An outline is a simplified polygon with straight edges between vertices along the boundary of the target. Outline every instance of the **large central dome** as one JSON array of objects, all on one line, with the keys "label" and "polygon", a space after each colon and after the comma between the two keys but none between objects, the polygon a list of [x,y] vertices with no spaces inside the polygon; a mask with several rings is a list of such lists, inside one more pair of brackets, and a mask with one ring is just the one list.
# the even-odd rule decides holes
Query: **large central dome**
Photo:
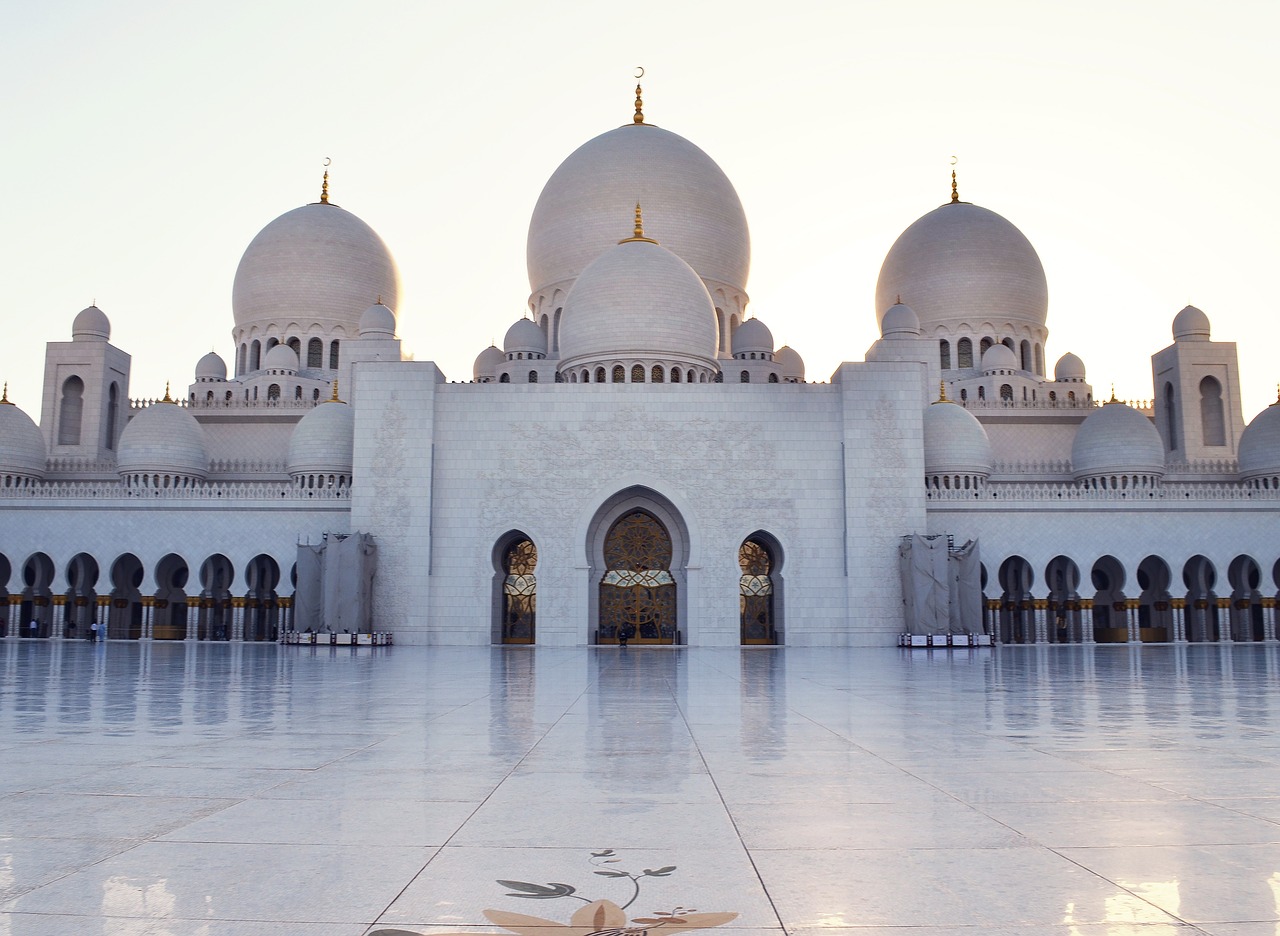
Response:
[{"label": "large central dome", "polygon": [[619,219],[629,217],[638,201],[652,220],[650,234],[695,270],[713,294],[718,287],[744,296],[750,261],[750,242],[746,217],[735,189],[718,165],[699,148],[681,136],[648,124],[638,123],[617,128],[588,141],[566,158],[547,182],[534,209],[528,235],[527,257],[530,286],[534,299],[560,287],[564,292],[589,264],[617,243]]}]

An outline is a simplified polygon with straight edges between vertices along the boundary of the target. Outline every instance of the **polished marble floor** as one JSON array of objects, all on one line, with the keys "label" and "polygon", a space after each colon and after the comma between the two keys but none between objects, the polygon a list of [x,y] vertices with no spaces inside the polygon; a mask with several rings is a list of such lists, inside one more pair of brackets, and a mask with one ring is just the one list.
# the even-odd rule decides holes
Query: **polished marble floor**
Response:
[{"label": "polished marble floor", "polygon": [[726,936],[1007,934],[1280,936],[1280,646],[1040,646],[964,651],[747,649],[345,648],[68,642],[0,639],[0,936],[148,936],[470,934],[581,936],[601,931],[718,929]]}]

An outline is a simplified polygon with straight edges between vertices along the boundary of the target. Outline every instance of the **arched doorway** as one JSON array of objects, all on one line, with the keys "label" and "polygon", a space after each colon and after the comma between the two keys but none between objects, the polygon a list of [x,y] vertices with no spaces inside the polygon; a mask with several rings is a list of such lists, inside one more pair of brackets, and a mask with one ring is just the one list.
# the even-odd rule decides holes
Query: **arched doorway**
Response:
[{"label": "arched doorway", "polygon": [[1048,612],[1051,623],[1051,638],[1056,642],[1081,642],[1084,638],[1080,622],[1080,596],[1078,590],[1081,576],[1078,565],[1068,557],[1060,555],[1050,561],[1045,571],[1045,581],[1050,590]]},{"label": "arched doorway", "polygon": [[29,557],[23,566],[23,580],[24,588],[21,596],[19,620],[15,622],[17,637],[40,637],[49,635],[51,621],[52,601],[51,585],[55,572],[53,560],[44,552],[36,552]]},{"label": "arched doorway", "polygon": [[188,605],[185,589],[189,576],[188,566],[182,557],[172,553],[165,556],[158,564],[156,574],[157,590],[154,597],[152,635],[155,640],[182,640],[186,638]]},{"label": "arched doorway", "polygon": [[243,640],[248,641],[275,641],[278,637],[278,605],[276,589],[280,579],[279,565],[270,555],[260,554],[250,561],[246,570],[246,578],[249,589],[246,596]]},{"label": "arched doorway", "polygon": [[780,551],[770,537],[757,533],[747,538],[740,547],[738,557],[740,570],[739,593],[740,617],[740,640],[743,645],[769,645],[781,643],[779,590],[776,575],[779,565]]},{"label": "arched doorway", "polygon": [[1239,641],[1260,641],[1264,639],[1264,620],[1259,587],[1261,583],[1261,570],[1258,564],[1250,555],[1238,555],[1228,567],[1228,579],[1232,589],[1229,619],[1233,639]]},{"label": "arched doorway", "polygon": [[499,613],[498,640],[504,644],[532,644],[536,642],[536,578],[535,573],[538,557],[536,546],[528,536],[517,531],[500,540],[498,577],[499,593],[497,604]]},{"label": "arched doorway", "polygon": [[100,573],[96,559],[85,553],[79,553],[71,559],[67,567],[68,589],[65,596],[65,618],[64,635],[69,638],[89,636],[97,611],[97,598],[96,587]]},{"label": "arched doorway", "polygon": [[225,555],[216,554],[207,558],[201,566],[200,576],[202,589],[201,593],[197,635],[199,640],[225,641],[230,639],[232,612],[232,598],[230,589],[234,576],[233,566]]},{"label": "arched doorway", "polygon": [[1166,562],[1160,556],[1150,555],[1141,562],[1137,571],[1137,583],[1141,591],[1138,610],[1140,638],[1142,642],[1164,642],[1170,640],[1173,635],[1170,587],[1171,573]]},{"label": "arched doorway", "polygon": [[667,529],[654,515],[643,509],[634,509],[616,520],[609,529],[603,545],[605,572],[600,584],[598,638],[600,643],[617,643],[619,634],[625,629],[630,641],[639,644],[675,644],[677,625],[676,584],[671,573],[672,541]]},{"label": "arched doorway", "polygon": [[1123,590],[1125,583],[1125,574],[1123,566],[1115,557],[1108,555],[1097,560],[1091,569],[1091,582],[1095,590],[1093,601],[1093,624],[1095,641],[1101,643],[1123,643],[1128,641],[1125,594]]},{"label": "arched doorway", "polygon": [[12,572],[11,565],[7,556],[0,554],[0,637],[7,636],[17,631],[10,628],[10,596],[7,588]]},{"label": "arched doorway", "polygon": [[1001,604],[1001,643],[1036,643],[1036,634],[1031,592],[1035,574],[1029,562],[1020,556],[1011,556],[1001,565],[998,575],[1002,589]]},{"label": "arched doorway", "polygon": [[133,554],[127,553],[118,557],[113,564],[110,577],[113,588],[111,592],[111,603],[107,624],[107,636],[112,639],[123,639],[138,640],[142,634],[143,607],[139,587],[143,581],[144,573],[141,561]]},{"label": "arched doorway", "polygon": [[1195,555],[1183,567],[1183,579],[1186,590],[1186,623],[1187,639],[1192,642],[1216,642],[1219,638],[1219,627],[1217,597],[1214,588],[1216,581],[1216,570],[1210,560],[1202,555]]}]

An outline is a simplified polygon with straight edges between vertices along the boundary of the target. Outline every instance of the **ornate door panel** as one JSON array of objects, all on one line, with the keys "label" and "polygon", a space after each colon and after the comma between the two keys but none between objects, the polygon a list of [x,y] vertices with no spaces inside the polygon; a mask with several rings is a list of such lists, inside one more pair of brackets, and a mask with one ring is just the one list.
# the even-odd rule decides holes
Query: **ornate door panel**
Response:
[{"label": "ornate door panel", "polygon": [[642,644],[674,643],[677,627],[677,598],[675,582],[670,572],[672,549],[670,536],[657,519],[639,509],[619,519],[610,530],[603,550],[607,569],[600,586],[598,637],[601,643],[616,643],[621,629],[626,628],[631,642]]}]

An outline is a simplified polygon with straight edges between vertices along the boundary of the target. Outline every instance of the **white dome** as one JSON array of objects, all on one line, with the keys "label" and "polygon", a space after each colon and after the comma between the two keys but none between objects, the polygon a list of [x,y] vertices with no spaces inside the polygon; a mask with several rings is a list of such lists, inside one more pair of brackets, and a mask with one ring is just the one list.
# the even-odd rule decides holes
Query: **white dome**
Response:
[{"label": "white dome", "polygon": [[35,422],[24,412],[6,399],[0,405],[0,476],[9,475],[42,479],[46,470],[47,452],[44,437]]},{"label": "white dome", "polygon": [[72,330],[73,340],[109,340],[111,329],[109,319],[96,305],[92,305],[79,312],[73,321]]},{"label": "white dome", "polygon": [[1018,370],[1020,366],[1016,356],[1012,350],[1002,343],[994,343],[982,354],[981,363],[981,369],[986,373],[997,371]]},{"label": "white dome", "polygon": [[702,281],[686,262],[654,242],[627,240],[602,255],[584,270],[566,299],[561,322],[561,363],[563,367],[603,362],[621,357],[660,358],[683,364],[695,364],[714,369],[717,341],[714,305]]},{"label": "white dome", "polygon": [[204,480],[207,476],[209,461],[203,428],[185,408],[171,402],[162,402],[149,405],[133,416],[122,432],[119,443],[117,465],[120,476],[125,477],[134,474],[175,474]]},{"label": "white dome", "polygon": [[803,383],[805,376],[805,366],[801,355],[793,349],[785,345],[778,349],[775,355],[775,360],[781,367],[782,375],[785,380],[795,380]]},{"label": "white dome", "polygon": [[353,470],[354,414],[351,406],[343,402],[329,401],[317,406],[304,416],[295,427],[290,438],[287,461],[287,469],[291,476],[310,473],[339,474],[349,478]]},{"label": "white dome", "polygon": [[340,327],[346,335],[357,335],[359,321],[371,297],[380,295],[392,308],[398,304],[400,284],[398,269],[387,246],[373,230],[356,216],[332,204],[314,203],[286,212],[262,229],[246,249],[235,275],[232,300],[236,329],[276,327],[281,332],[292,323],[300,323],[304,329],[318,324],[327,334]]},{"label": "white dome", "polygon": [[473,367],[473,380],[478,381],[487,379],[491,380],[496,377],[498,369],[506,359],[502,350],[491,344],[479,354],[475,360]]},{"label": "white dome", "polygon": [[772,354],[774,350],[774,340],[770,329],[761,321],[757,318],[751,318],[742,323],[733,333],[731,344],[733,355],[746,354],[751,352]]},{"label": "white dome", "polygon": [[1210,339],[1210,323],[1206,314],[1195,306],[1187,305],[1175,317],[1172,324],[1172,329],[1174,340],[1195,339],[1206,340]]},{"label": "white dome", "polygon": [[547,352],[547,345],[546,336],[540,327],[530,319],[522,318],[514,323],[508,330],[504,338],[504,351],[509,354],[519,352],[534,353],[544,356]]},{"label": "white dome", "polygon": [[225,381],[227,374],[226,362],[215,352],[212,351],[202,356],[195,367],[195,376],[197,380],[210,380]]},{"label": "white dome", "polygon": [[395,314],[391,309],[380,301],[368,308],[362,315],[358,324],[358,336],[363,337],[395,337],[397,322]]},{"label": "white dome", "polygon": [[1032,245],[1014,225],[996,213],[969,203],[957,202],[943,205],[923,216],[905,230],[890,249],[882,265],[876,289],[876,306],[880,320],[899,295],[908,296],[924,330],[940,324],[977,326],[983,322],[1023,324],[1042,330],[1046,322],[1048,297],[1044,269]]},{"label": "white dome", "polygon": [[1054,376],[1055,381],[1084,381],[1086,377],[1086,370],[1083,362],[1075,353],[1068,352],[1063,355],[1055,365]]},{"label": "white dome", "polygon": [[1244,430],[1240,438],[1238,449],[1238,469],[1241,479],[1246,481],[1257,477],[1280,475],[1280,400],[1257,415]]},{"label": "white dome", "polygon": [[1160,435],[1150,419],[1126,404],[1113,401],[1097,409],[1087,417],[1077,430],[1072,447],[1071,460],[1073,475],[1077,481],[1092,477],[1135,474],[1162,477],[1165,470],[1164,448]]},{"label": "white dome", "polygon": [[299,367],[299,356],[288,344],[276,344],[268,350],[263,360],[262,366],[264,370],[273,371],[286,371],[290,373],[296,373]]},{"label": "white dome", "polygon": [[541,193],[531,218],[527,244],[527,260],[531,292],[535,294],[558,285],[565,289],[594,260],[615,245],[619,237],[619,220],[629,218],[637,202],[643,206],[652,236],[696,270],[701,279],[745,294],[750,258],[750,242],[746,217],[735,189],[718,165],[697,146],[678,135],[649,124],[630,124],[602,134],[579,147],[553,173]]},{"label": "white dome", "polygon": [[981,423],[963,407],[951,402],[943,401],[931,405],[925,410],[923,427],[925,475],[976,475],[985,477],[990,475],[994,462],[991,443]]},{"label": "white dome", "polygon": [[881,318],[880,324],[882,337],[919,337],[921,330],[919,318],[914,310],[907,305],[899,302],[888,309]]}]

